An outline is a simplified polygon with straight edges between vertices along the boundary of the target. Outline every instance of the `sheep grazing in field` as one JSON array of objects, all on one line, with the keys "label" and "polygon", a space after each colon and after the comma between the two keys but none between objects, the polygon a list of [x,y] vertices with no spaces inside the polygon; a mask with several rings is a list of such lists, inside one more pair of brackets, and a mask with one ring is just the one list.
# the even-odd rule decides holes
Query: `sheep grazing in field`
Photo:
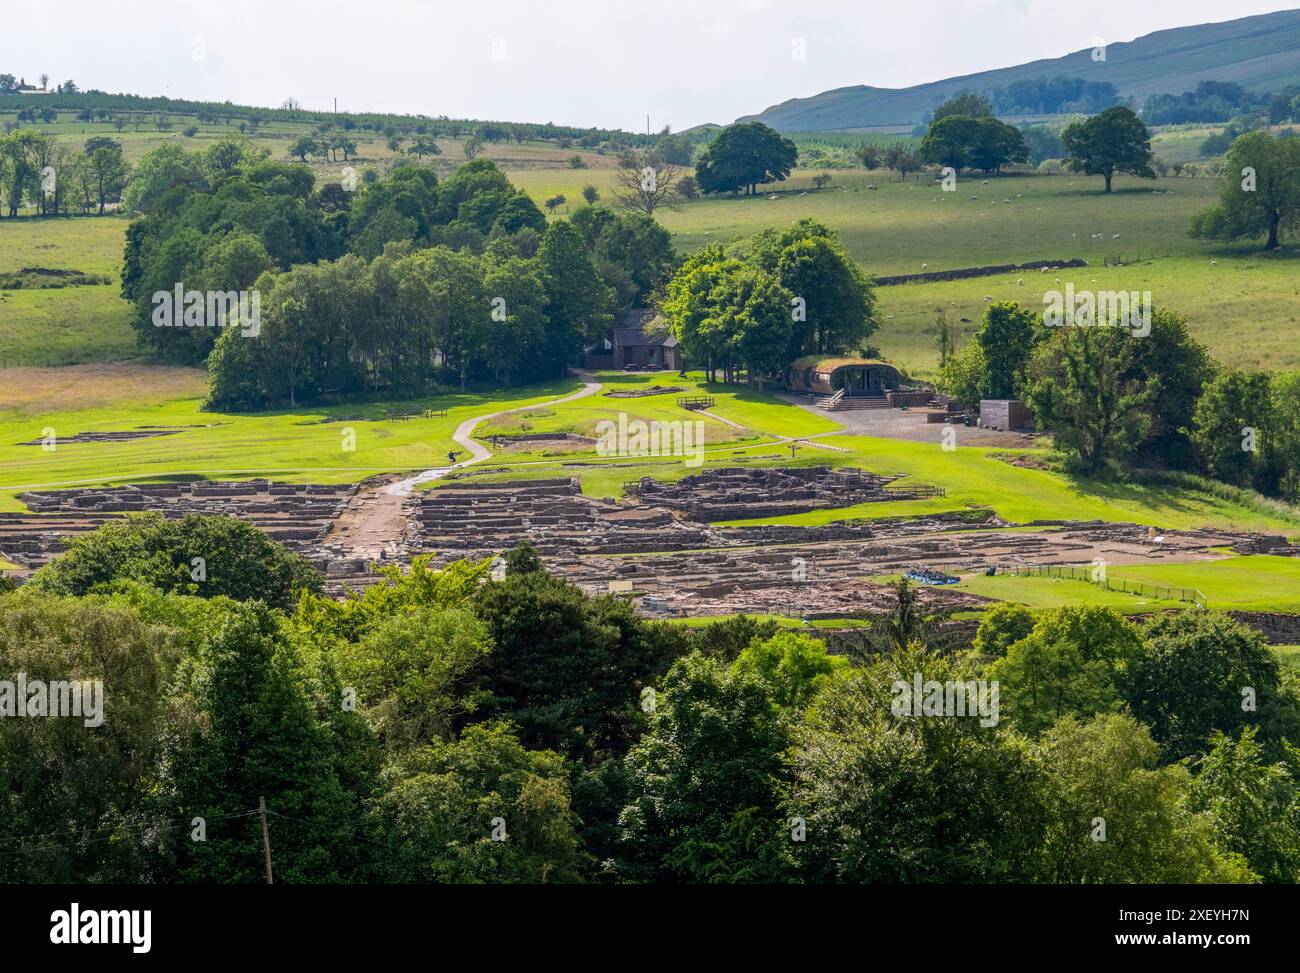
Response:
[{"label": "sheep grazing in field", "polygon": [[985,295],[983,299],[986,303],[990,302],[994,299],[989,295]]},{"label": "sheep grazing in field", "polygon": [[1112,236],[1112,239],[1119,239],[1121,234],[1117,233]]},{"label": "sheep grazing in field", "polygon": [[1209,263],[1213,266],[1217,265],[1217,260],[1212,259]]},{"label": "sheep grazing in field", "polygon": [[1017,286],[1023,286],[1024,284],[1024,280],[1022,279],[1017,279]]}]

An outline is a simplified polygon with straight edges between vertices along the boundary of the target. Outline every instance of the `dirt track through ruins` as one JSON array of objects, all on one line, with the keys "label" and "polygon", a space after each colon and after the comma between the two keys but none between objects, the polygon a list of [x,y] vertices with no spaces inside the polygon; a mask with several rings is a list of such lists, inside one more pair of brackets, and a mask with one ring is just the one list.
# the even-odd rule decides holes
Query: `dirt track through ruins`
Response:
[{"label": "dirt track through ruins", "polygon": [[[453,440],[471,454],[467,459],[405,477],[395,474],[371,478],[361,484],[357,492],[345,506],[326,538],[326,545],[341,547],[349,557],[371,561],[395,558],[406,532],[404,506],[418,485],[440,479],[452,471],[478,463],[491,457],[492,453],[472,436],[479,424],[520,409],[509,409],[475,416],[460,423],[452,435]],[[533,409],[557,405],[597,394],[604,386],[585,372],[576,372],[583,380],[583,387],[574,393],[527,407]]]}]

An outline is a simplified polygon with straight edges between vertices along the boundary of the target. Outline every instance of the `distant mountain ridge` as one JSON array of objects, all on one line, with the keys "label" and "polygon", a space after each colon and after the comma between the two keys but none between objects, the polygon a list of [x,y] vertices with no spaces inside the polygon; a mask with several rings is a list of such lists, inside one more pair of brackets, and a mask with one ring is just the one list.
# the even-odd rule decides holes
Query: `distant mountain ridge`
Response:
[{"label": "distant mountain ridge", "polygon": [[836,131],[919,124],[935,104],[966,88],[981,91],[1039,77],[1066,76],[1113,83],[1122,97],[1133,97],[1139,106],[1153,94],[1179,94],[1206,80],[1234,82],[1254,91],[1274,90],[1300,81],[1300,10],[1288,10],[1217,23],[1167,29],[1128,41],[1108,44],[1105,61],[1093,61],[1091,48],[1066,55],[899,89],[857,85],[830,90],[810,97],[793,99],[737,121],[759,121],[785,132]]}]

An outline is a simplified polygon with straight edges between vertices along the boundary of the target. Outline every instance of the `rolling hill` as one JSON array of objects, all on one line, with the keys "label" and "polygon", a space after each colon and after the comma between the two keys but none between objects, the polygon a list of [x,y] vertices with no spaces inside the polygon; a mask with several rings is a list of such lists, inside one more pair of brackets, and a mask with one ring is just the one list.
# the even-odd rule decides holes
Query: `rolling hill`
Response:
[{"label": "rolling hill", "polygon": [[1267,91],[1300,81],[1300,10],[1290,10],[1218,23],[1168,29],[1106,47],[1106,61],[1093,61],[1091,48],[1059,57],[898,89],[859,85],[830,90],[807,98],[792,99],[737,121],[759,121],[785,132],[835,131],[916,125],[939,102],[966,88],[983,91],[1014,82],[1042,77],[1062,76],[1113,82],[1122,96],[1131,97],[1139,104],[1152,94],[1181,93],[1206,80],[1234,82],[1252,90]]}]

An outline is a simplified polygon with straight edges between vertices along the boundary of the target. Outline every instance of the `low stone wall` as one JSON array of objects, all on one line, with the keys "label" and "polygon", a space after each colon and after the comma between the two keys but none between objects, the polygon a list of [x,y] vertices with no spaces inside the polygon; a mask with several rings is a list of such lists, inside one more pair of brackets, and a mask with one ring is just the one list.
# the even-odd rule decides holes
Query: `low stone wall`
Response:
[{"label": "low stone wall", "polygon": [[1077,258],[1067,260],[1042,260],[1019,265],[1011,264],[918,273],[914,274],[877,277],[874,282],[880,286],[887,286],[918,282],[947,281],[995,275],[1020,271],[1040,272],[1045,268],[1079,268],[1087,266],[1087,261]]}]

